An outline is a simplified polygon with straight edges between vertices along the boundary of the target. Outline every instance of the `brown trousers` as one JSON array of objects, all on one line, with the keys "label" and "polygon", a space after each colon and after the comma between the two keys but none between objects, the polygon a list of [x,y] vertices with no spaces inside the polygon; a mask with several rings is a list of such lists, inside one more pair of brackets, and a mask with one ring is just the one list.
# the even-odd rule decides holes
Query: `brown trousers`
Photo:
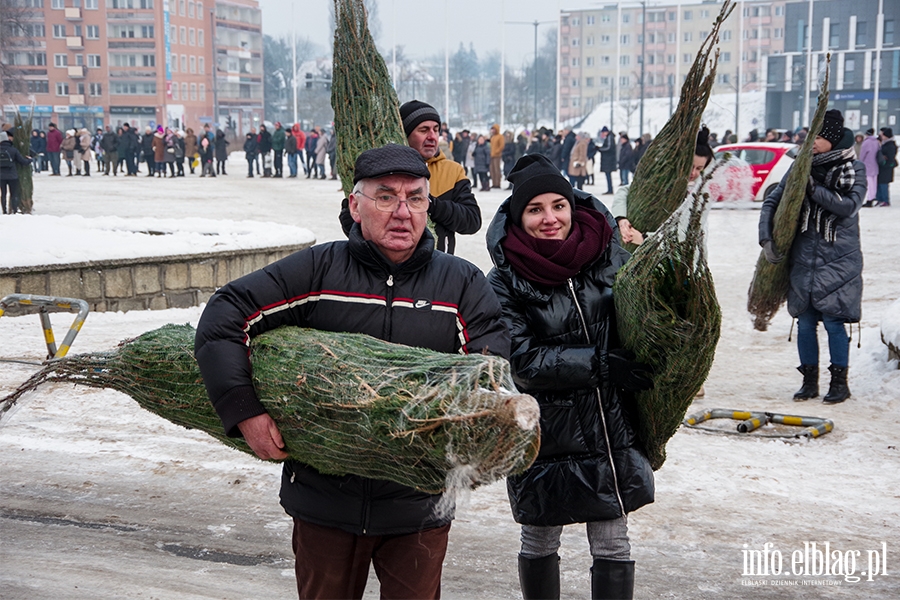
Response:
[{"label": "brown trousers", "polygon": [[381,585],[380,598],[388,600],[439,599],[442,565],[446,552],[450,525],[404,535],[378,536],[360,536],[335,528],[320,526],[295,518],[292,543],[296,559],[295,568],[299,599],[362,599],[368,577],[370,563],[374,565],[376,575]]},{"label": "brown trousers", "polygon": [[490,164],[490,172],[492,187],[499,188],[501,184],[501,156],[491,157]]}]

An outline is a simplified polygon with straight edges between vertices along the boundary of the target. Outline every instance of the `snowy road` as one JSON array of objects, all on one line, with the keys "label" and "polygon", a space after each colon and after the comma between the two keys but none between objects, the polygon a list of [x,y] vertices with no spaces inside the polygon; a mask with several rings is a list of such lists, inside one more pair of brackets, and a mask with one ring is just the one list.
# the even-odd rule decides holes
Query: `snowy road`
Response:
[{"label": "snowy road", "polygon": [[[866,263],[861,348],[852,345],[850,377],[852,399],[830,408],[817,401],[796,405],[790,397],[799,384],[795,343],[787,341],[791,318],[782,309],[766,334],[754,331],[743,305],[758,252],[756,237],[757,210],[715,210],[710,217],[710,260],[723,310],[723,332],[705,394],[691,409],[730,408],[830,417],[836,431],[816,440],[796,443],[680,430],[668,445],[668,461],[656,475],[657,501],[629,516],[633,558],[637,561],[636,598],[899,598],[900,590],[900,370],[887,360],[878,332],[881,314],[900,294],[897,260],[900,250],[900,208],[862,210],[862,237]],[[66,598],[246,599],[295,597],[288,521],[277,501],[280,469],[224,447],[205,435],[181,429],[140,409],[130,398],[111,391],[48,384],[26,397],[21,408],[0,429],[0,598],[37,600]],[[336,217],[341,196],[336,181],[244,179],[243,165],[234,160],[228,167],[235,175],[213,179],[38,178],[35,213],[52,215],[241,219],[276,222],[310,229],[320,242],[343,237]],[[443,582],[445,598],[517,598],[518,529],[510,516],[503,483],[476,490],[460,507],[451,532]],[[107,350],[123,339],[170,322],[197,322],[201,309],[91,314],[71,351]],[[1,358],[40,362],[45,348],[36,316],[0,318]],[[582,527],[567,527],[562,548],[563,598],[588,598],[590,560]],[[497,190],[477,195],[486,220],[482,233],[458,239],[458,254],[487,270],[484,229],[505,194]],[[804,552],[812,542],[828,549],[859,577],[819,576],[803,571]],[[782,575],[742,576],[746,550],[782,556]],[[35,366],[0,362],[0,393],[8,393],[29,376]],[[868,558],[885,557],[877,575],[869,575]],[[0,218],[0,235],[16,221]],[[378,598],[374,578],[365,597]],[[892,196],[900,201],[900,185],[894,184]]]}]

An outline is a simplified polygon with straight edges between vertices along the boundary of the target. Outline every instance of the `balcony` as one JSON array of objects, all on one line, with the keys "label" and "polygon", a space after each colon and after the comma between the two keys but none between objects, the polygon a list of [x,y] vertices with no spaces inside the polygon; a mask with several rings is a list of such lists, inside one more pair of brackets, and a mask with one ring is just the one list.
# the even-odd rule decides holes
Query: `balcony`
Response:
[{"label": "balcony", "polygon": [[67,66],[69,78],[76,79],[83,79],[85,76],[85,66]]},{"label": "balcony", "polygon": [[82,20],[81,8],[65,7],[65,19],[71,21],[78,21]]},{"label": "balcony", "polygon": [[82,49],[84,48],[83,37],[81,36],[67,36],[66,39],[66,47],[71,50]]},{"label": "balcony", "polygon": [[82,93],[77,95],[69,95],[69,105],[81,106],[85,104],[85,97]]}]

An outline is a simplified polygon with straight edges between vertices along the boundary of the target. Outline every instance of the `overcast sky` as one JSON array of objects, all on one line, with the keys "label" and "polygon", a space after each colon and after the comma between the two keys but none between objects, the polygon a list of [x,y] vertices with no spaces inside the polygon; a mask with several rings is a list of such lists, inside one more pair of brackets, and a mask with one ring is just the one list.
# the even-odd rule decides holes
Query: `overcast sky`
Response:
[{"label": "overcast sky", "polygon": [[[451,54],[457,50],[461,41],[467,49],[471,42],[482,59],[489,51],[500,52],[503,45],[502,21],[526,21],[529,25],[505,24],[505,51],[507,64],[514,68],[530,61],[534,52],[534,21],[552,21],[538,26],[538,45],[543,47],[545,33],[557,25],[560,6],[567,9],[600,5],[604,2],[585,0],[430,0],[377,0],[377,28],[380,32],[376,39],[379,48],[386,52],[395,43],[404,46],[407,56],[419,58],[443,52],[447,38]],[[298,39],[306,38],[330,51],[333,40],[329,22],[329,10],[334,0],[259,0],[262,11],[263,33],[277,37],[291,34],[291,24],[295,25]]]}]

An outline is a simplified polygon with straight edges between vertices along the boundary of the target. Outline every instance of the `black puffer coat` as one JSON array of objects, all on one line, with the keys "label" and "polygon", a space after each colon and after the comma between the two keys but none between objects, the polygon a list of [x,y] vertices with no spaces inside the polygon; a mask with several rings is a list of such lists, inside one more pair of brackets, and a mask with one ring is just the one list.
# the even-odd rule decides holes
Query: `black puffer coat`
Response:
[{"label": "black puffer coat", "polygon": [[[858,212],[865,200],[867,187],[865,167],[859,160],[853,162],[855,182],[848,194],[842,195],[818,184],[809,198],[813,206],[818,205],[839,218],[835,221],[835,239],[832,243],[825,240],[814,222],[815,211],[810,211],[808,226],[804,232],[798,231],[790,251],[790,284],[787,301],[788,312],[796,318],[811,306],[825,315],[843,319],[847,322],[859,322],[861,315],[862,277],[863,259],[861,250]],[[761,209],[759,225],[759,245],[773,238],[773,218],[782,197],[789,170],[775,190],[766,198]]]},{"label": "black puffer coat", "polygon": [[[495,265],[488,278],[498,296],[512,337],[511,361],[517,388],[536,397],[541,407],[541,449],[535,464],[524,474],[508,478],[508,490],[514,518],[518,523],[546,526],[614,519],[654,501],[654,477],[648,460],[639,449],[632,418],[633,399],[624,399],[600,374],[604,366],[598,350],[618,347],[612,288],[616,273],[630,256],[614,239],[598,260],[564,285],[552,288],[539,287],[517,276],[506,259],[500,242],[506,237],[509,201],[502,203],[487,232],[488,247]],[[615,232],[616,223],[606,208],[590,195],[575,189],[576,204],[600,210]]]}]

